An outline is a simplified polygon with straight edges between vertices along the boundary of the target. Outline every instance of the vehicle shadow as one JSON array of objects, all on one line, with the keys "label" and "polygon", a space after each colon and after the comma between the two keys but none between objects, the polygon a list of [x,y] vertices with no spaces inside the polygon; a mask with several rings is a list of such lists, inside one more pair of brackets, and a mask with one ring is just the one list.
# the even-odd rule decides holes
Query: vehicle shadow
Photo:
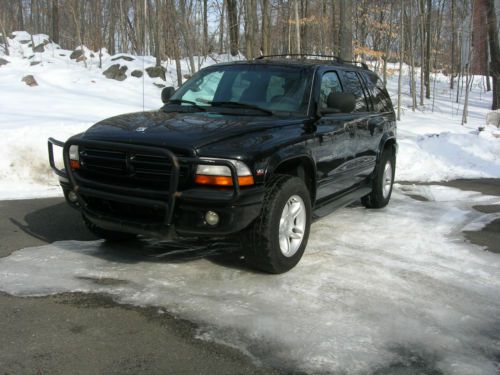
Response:
[{"label": "vehicle shadow", "polygon": [[[246,264],[237,240],[220,240],[184,239],[169,241],[140,237],[136,240],[117,242],[102,241],[96,244],[97,250],[92,255],[114,262],[127,263],[149,262],[168,263],[184,263],[202,259],[206,259],[216,264],[227,267],[252,272],[254,271]],[[59,199],[49,200],[49,204],[38,209],[27,212],[23,218],[24,223],[14,217],[10,217],[11,223],[28,235],[46,243],[65,241],[95,241],[99,239],[88,230],[82,220],[79,212],[73,209]],[[71,245],[67,250],[72,251]]]}]

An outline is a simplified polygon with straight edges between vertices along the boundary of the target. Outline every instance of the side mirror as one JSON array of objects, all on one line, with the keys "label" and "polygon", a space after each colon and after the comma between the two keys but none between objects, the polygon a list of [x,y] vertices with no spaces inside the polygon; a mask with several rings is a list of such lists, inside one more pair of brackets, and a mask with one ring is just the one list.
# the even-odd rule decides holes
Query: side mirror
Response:
[{"label": "side mirror", "polygon": [[331,92],[327,98],[327,109],[322,112],[329,113],[350,113],[355,109],[356,101],[355,95],[351,93],[347,93]]},{"label": "side mirror", "polygon": [[167,103],[176,91],[174,87],[170,86],[171,87],[166,87],[162,90],[161,97],[163,103]]}]

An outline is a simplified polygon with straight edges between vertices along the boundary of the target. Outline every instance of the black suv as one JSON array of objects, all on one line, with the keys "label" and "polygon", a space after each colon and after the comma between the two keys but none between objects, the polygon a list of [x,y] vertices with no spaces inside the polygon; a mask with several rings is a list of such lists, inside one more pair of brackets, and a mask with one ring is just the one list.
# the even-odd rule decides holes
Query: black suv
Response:
[{"label": "black suv", "polygon": [[[192,237],[220,238],[237,235],[249,264],[267,272],[281,273],[293,268],[301,258],[307,243],[312,220],[323,216],[360,198],[365,207],[378,208],[386,206],[391,196],[397,150],[395,116],[389,95],[379,77],[363,64],[345,62],[336,57],[300,56],[268,56],[254,60],[213,65],[199,71],[176,91],[170,87],[163,90],[162,99],[165,104],[160,110],[121,115],[101,121],[83,133],[71,137],[64,143],[49,138],[49,161],[59,178],[68,204],[80,210],[89,229],[99,236],[109,240],[121,240],[141,235],[167,238]],[[63,147],[64,170],[54,165],[53,145]]]}]

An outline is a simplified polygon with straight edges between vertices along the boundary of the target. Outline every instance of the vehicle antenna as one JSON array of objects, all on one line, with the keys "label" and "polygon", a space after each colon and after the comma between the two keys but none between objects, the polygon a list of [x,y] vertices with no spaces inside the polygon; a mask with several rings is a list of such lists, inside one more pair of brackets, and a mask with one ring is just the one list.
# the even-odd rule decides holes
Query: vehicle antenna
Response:
[{"label": "vehicle antenna", "polygon": [[[143,73],[142,78],[142,107],[143,113],[145,110],[145,73],[146,75],[145,68],[145,55],[146,37],[146,33],[147,32],[143,31],[143,47],[142,66],[143,70],[142,68]],[[147,2],[147,0],[144,0],[143,19],[143,26],[145,29],[146,22]]]}]

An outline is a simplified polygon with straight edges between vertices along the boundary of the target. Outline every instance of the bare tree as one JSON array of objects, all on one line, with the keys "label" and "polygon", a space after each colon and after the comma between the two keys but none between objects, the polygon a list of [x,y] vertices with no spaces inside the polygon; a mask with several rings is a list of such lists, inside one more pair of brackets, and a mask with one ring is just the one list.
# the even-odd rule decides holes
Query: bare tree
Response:
[{"label": "bare tree", "polygon": [[352,40],[353,36],[352,34],[353,30],[352,17],[352,0],[340,0],[340,11],[339,9],[340,17],[339,33],[340,45],[340,56],[343,60],[350,61],[353,59],[352,54]]},{"label": "bare tree", "polygon": [[226,6],[228,21],[228,28],[230,43],[230,52],[232,56],[238,55],[239,51],[239,24],[238,19],[237,0],[226,0]]},{"label": "bare tree", "polygon": [[403,54],[404,48],[404,16],[403,18],[404,10],[404,0],[401,0],[400,5],[401,9],[400,10],[400,33],[399,37],[400,43],[399,50],[400,48],[399,54],[400,52],[399,59],[399,66],[398,89],[398,98],[397,117],[397,121],[401,121],[401,112],[402,80],[403,60],[404,52]]},{"label": "bare tree", "polygon": [[495,110],[500,109],[500,86],[499,88],[500,80],[500,52],[499,33],[495,7],[495,0],[487,0],[487,15],[488,35],[490,55],[491,62],[490,63],[490,72],[493,82],[493,92],[492,109]]}]

